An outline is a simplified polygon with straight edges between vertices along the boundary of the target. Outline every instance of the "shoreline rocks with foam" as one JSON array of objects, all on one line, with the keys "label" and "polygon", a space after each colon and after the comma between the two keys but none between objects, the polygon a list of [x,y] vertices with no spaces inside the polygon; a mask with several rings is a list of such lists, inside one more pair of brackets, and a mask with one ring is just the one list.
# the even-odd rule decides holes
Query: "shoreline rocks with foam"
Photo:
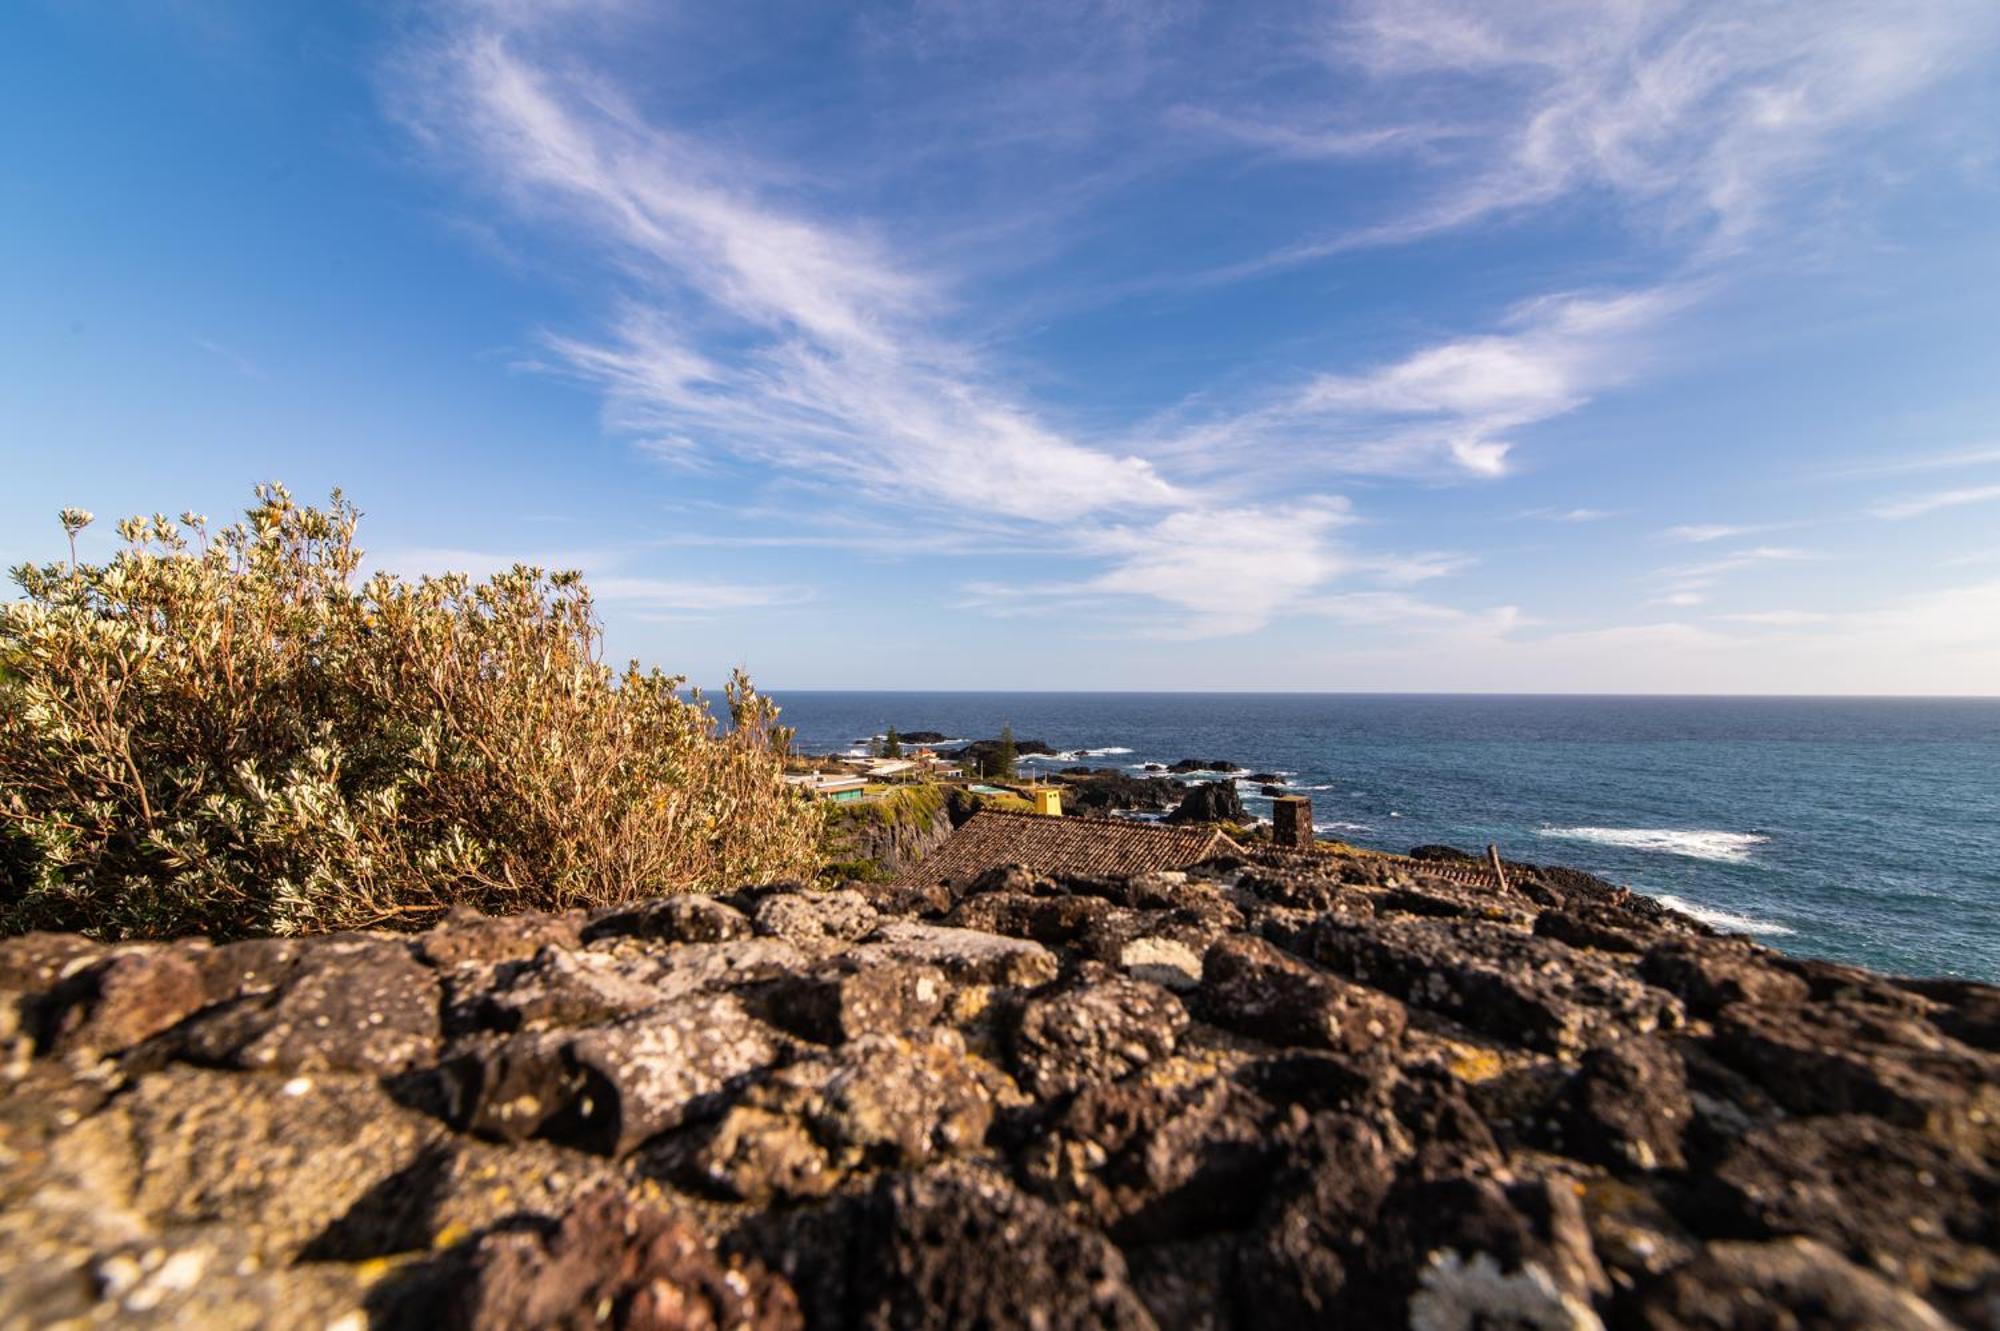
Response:
[{"label": "shoreline rocks with foam", "polygon": [[0,940],[0,1325],[875,1328],[1411,1326],[1928,1328],[1983,1324],[2000,1296],[2000,989],[1961,981],[1909,981],[1771,952],[1577,872],[1511,865],[1507,892],[1468,889],[1405,859],[1256,852],[1182,874],[1059,882],[1012,867],[911,911],[894,889],[759,887],[721,898],[668,898],[589,915],[451,916],[423,934],[109,946],[62,934]]}]

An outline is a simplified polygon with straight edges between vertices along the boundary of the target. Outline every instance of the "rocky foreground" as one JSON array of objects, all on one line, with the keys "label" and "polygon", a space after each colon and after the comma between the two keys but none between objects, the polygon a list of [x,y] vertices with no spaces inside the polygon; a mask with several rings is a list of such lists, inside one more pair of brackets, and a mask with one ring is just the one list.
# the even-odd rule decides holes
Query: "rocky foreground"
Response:
[{"label": "rocky foreground", "polygon": [[961,896],[765,887],[725,899],[667,898],[597,916],[452,917],[427,934],[114,947],[54,934],[0,941],[0,1319],[6,1326],[859,1328],[982,1327],[1845,1328],[1874,1330],[2000,1323],[2000,990],[1965,983],[1904,981],[1770,953],[1578,874],[1516,870],[1510,891],[1473,890],[1386,860],[1265,858],[1128,881],[1056,882],[998,870]]}]

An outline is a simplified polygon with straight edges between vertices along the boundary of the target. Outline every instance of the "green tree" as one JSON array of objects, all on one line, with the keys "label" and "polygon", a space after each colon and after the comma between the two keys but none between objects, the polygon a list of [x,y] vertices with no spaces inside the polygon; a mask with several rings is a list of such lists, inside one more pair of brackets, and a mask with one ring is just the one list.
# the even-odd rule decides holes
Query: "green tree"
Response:
[{"label": "green tree", "polygon": [[891,724],[887,729],[880,745],[880,755],[886,758],[895,758],[901,756],[902,748],[896,728]]},{"label": "green tree", "polygon": [[989,775],[1004,780],[1013,780],[1017,775],[1018,753],[1015,738],[1010,724],[1005,724],[1002,729],[997,745],[990,759]]}]

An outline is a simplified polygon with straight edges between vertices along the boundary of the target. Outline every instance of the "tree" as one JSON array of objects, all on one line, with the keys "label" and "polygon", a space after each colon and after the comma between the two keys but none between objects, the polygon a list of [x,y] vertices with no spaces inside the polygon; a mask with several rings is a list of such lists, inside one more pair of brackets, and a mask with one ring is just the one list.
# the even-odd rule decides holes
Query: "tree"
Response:
[{"label": "tree", "polygon": [[880,756],[887,758],[893,758],[900,757],[902,752],[900,740],[896,728],[891,724],[887,729],[880,745]]},{"label": "tree", "polygon": [[989,761],[988,774],[999,779],[1010,780],[1016,777],[1018,753],[1011,724],[1003,725],[998,743]]}]

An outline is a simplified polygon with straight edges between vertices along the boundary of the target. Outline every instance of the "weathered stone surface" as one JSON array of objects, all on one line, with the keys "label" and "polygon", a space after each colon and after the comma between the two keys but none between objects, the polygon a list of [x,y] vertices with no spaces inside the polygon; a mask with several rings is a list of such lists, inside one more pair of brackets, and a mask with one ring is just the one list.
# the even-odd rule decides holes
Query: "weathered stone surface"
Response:
[{"label": "weathered stone surface", "polygon": [[472,1254],[469,1274],[454,1299],[452,1325],[468,1331],[719,1331],[792,1331],[805,1325],[788,1283],[755,1264],[728,1263],[717,1257],[710,1242],[656,1210],[632,1204],[616,1191],[606,1190],[578,1203],[549,1236],[527,1231],[495,1232],[482,1239]]},{"label": "weathered stone surface", "polygon": [[240,997],[212,1008],[182,1026],[170,1037],[177,1054],[191,1060],[244,1069],[307,1073],[331,1071],[395,1074],[434,1060],[440,1041],[440,988],[434,973],[401,940],[359,938],[314,942],[292,955],[274,950],[264,956],[248,950],[221,949],[212,971],[226,973]]},{"label": "weathered stone surface", "polygon": [[692,1157],[691,1174],[700,1181],[736,1198],[761,1201],[774,1196],[821,1196],[857,1170],[916,1168],[981,1145],[994,1118],[991,1092],[969,1064],[962,1039],[950,1031],[936,1031],[915,1042],[876,1034],[862,1037],[836,1050],[775,1070],[740,1096]]},{"label": "weathered stone surface", "polygon": [[1753,945],[1734,939],[1670,938],[1647,950],[1640,972],[1650,982],[1682,998],[1690,1012],[1709,1017],[1731,1002],[1786,1003],[1805,999],[1808,987],[1802,980],[1767,962]]},{"label": "weathered stone surface", "polygon": [[1131,979],[1094,974],[1080,982],[1039,994],[1023,1003],[1009,1038],[1012,1060],[1022,1084],[1039,1096],[1054,1097],[1094,1082],[1117,1079],[1172,1053],[1189,1020],[1180,999],[1163,987]]},{"label": "weathered stone surface", "polygon": [[1810,1239],[1794,1238],[1770,1243],[1719,1242],[1648,1290],[1633,1312],[1630,1324],[1651,1331],[1844,1331],[1948,1331],[1949,1323],[1919,1298],[1848,1262],[1824,1245]]},{"label": "weathered stone surface", "polygon": [[957,982],[1030,988],[1054,980],[1060,966],[1054,954],[1038,944],[975,931],[899,921],[883,924],[854,954],[868,961],[881,960],[932,965]]},{"label": "weathered stone surface", "polygon": [[602,938],[629,937],[665,942],[709,943],[730,942],[750,937],[754,931],[751,921],[732,905],[696,894],[652,899],[599,914],[581,931],[586,942]]},{"label": "weathered stone surface", "polygon": [[1271,1043],[1333,1049],[1355,1055],[1390,1057],[1400,1045],[1405,1019],[1402,1003],[1386,995],[1312,968],[1261,939],[1237,937],[1217,942],[1204,957],[1201,1013],[1215,1023]]},{"label": "weathered stone surface", "polygon": [[1153,1331],[1155,1323],[1131,1287],[1124,1258],[1106,1239],[987,1171],[948,1168],[926,1175],[886,1175],[863,1198],[837,1203],[788,1226],[767,1261],[790,1278],[811,1323],[882,1331],[938,1331],[975,1327],[1049,1331]]},{"label": "weathered stone surface", "polygon": [[416,940],[421,957],[441,969],[468,962],[495,963],[528,959],[547,948],[574,948],[580,940],[579,922],[569,917],[537,915],[487,916],[466,906],[450,911],[441,922]]},{"label": "weathered stone surface", "polygon": [[86,1051],[101,1055],[121,1052],[172,1026],[206,1004],[207,993],[200,967],[189,956],[167,950],[121,949],[79,971],[55,989],[42,1016],[46,1044],[63,1053]]},{"label": "weathered stone surface", "polygon": [[1683,1012],[1676,1000],[1585,952],[1498,925],[1468,921],[1385,920],[1367,929],[1329,921],[1314,929],[1308,942],[1313,958],[1363,984],[1381,988],[1408,1003],[1447,1015],[1477,1030],[1554,1053],[1574,1053],[1591,1044],[1680,1026]]},{"label": "weathered stone surface", "polygon": [[1717,1016],[1714,1051],[1788,1110],[1801,1114],[1870,1114],[1977,1155],[1987,1152],[2000,1138],[2000,1059],[1949,1040],[1928,1022],[1891,1011],[1844,1004],[1774,1007],[1737,1003]]},{"label": "weathered stone surface", "polygon": [[765,1000],[766,1014],[773,1023],[797,1035],[825,1044],[837,1044],[869,1034],[889,1034],[913,1031],[933,1022],[943,1010],[949,986],[943,972],[934,966],[888,962],[866,965],[848,956],[816,967],[807,973],[775,981]]},{"label": "weathered stone surface", "polygon": [[1563,1093],[1556,1117],[1561,1149],[1577,1158],[1612,1167],[1644,1171],[1661,1168],[1678,1169],[1684,1162],[1683,1135],[1694,1114],[1683,1067],[1677,1052],[1663,1041],[1637,1036],[1629,1041],[1589,1050]]},{"label": "weathered stone surface", "polygon": [[1731,939],[1588,875],[1510,864],[1508,892],[1469,887],[1389,856],[1249,850],[1188,872],[1071,880],[1005,868],[933,901],[777,884],[580,915],[450,916],[424,934],[125,945],[39,934],[0,942],[0,1324],[268,1326],[1066,1327],[1763,1328],[1988,1326],[2000,1304],[2000,990],[1958,980],[1896,980]]},{"label": "weathered stone surface", "polygon": [[879,921],[878,911],[857,891],[837,890],[820,892],[782,893],[769,896],[758,903],[753,919],[757,932],[804,946],[827,942],[842,942],[860,938],[873,930]]},{"label": "weathered stone surface", "polygon": [[577,1031],[517,1035],[461,1054],[446,1069],[454,1115],[467,1130],[509,1141],[542,1135],[606,1155],[621,1156],[655,1134],[679,1125],[702,1098],[717,1094],[735,1080],[778,1059],[777,1034],[748,1014],[739,1000],[728,994],[689,994],[618,1022]]},{"label": "weathered stone surface", "polygon": [[[144,1079],[108,1107],[109,1122],[130,1146],[132,1208],[158,1224],[218,1223],[255,1234],[257,1248],[268,1260],[287,1260],[331,1226],[378,1184],[410,1165],[439,1136],[435,1123],[397,1105],[371,1079],[339,1074],[273,1076],[171,1067]],[[99,1177],[110,1176],[116,1164],[106,1159]]]}]

